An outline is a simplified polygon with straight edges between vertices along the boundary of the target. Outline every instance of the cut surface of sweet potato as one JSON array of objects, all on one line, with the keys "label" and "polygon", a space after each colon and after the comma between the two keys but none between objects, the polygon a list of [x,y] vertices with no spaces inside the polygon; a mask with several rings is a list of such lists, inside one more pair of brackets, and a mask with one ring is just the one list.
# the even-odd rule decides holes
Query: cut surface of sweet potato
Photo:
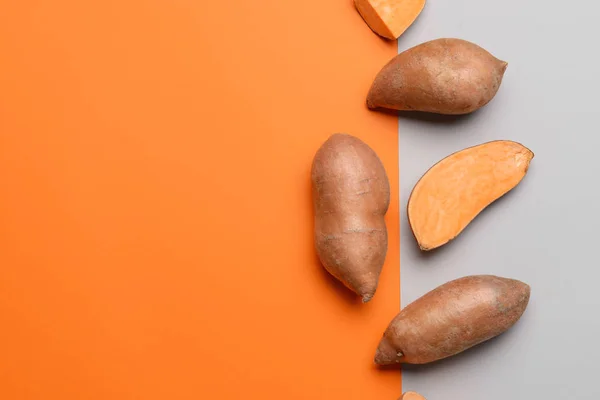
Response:
[{"label": "cut surface of sweet potato", "polygon": [[490,142],[468,148],[450,155],[431,167],[417,183],[412,191],[408,204],[408,219],[415,238],[422,250],[430,250],[441,246],[453,239],[486,207],[515,187],[523,178],[527,172],[530,162],[534,156],[533,152],[519,143],[506,140]]},{"label": "cut surface of sweet potato", "polygon": [[399,400],[426,400],[424,397],[419,394],[415,392],[405,392]]},{"label": "cut surface of sweet potato", "polygon": [[410,25],[414,22],[425,6],[425,0],[355,0],[355,5],[358,11],[366,23],[374,32],[383,37],[390,39],[396,39],[403,34]]}]

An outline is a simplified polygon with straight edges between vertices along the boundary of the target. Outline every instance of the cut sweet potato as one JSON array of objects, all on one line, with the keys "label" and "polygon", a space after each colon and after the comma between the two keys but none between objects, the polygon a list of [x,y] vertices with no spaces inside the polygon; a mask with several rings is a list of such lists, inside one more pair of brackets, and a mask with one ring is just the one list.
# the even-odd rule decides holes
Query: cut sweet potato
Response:
[{"label": "cut sweet potato", "polygon": [[399,400],[426,400],[424,397],[419,394],[415,392],[405,392]]},{"label": "cut sweet potato", "polygon": [[383,37],[390,39],[396,39],[403,34],[408,27],[414,22],[425,6],[425,0],[355,0],[355,5],[358,11],[367,24],[374,32]]},{"label": "cut sweet potato", "polygon": [[346,134],[333,134],[317,151],[313,160],[311,175],[315,223],[314,240],[317,253],[325,269],[333,276],[361,297],[365,303],[372,299],[377,288],[380,274],[386,257],[388,245],[388,237],[385,218],[390,202],[390,185],[384,166],[374,150],[359,138]]},{"label": "cut sweet potato", "polygon": [[443,245],[454,238],[486,207],[512,189],[522,180],[534,155],[532,151],[518,143],[504,140],[489,142],[457,152],[440,161],[427,171],[414,187],[408,203],[408,217],[411,228],[419,245],[422,250],[430,250]]}]

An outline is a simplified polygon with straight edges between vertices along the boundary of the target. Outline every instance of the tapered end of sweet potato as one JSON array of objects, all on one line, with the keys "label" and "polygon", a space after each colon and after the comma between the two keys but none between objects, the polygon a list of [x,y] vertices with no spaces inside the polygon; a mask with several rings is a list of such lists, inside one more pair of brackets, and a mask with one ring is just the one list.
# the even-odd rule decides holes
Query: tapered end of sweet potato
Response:
[{"label": "tapered end of sweet potato", "polygon": [[396,64],[398,64],[399,54],[388,62],[376,75],[370,87],[366,97],[366,105],[371,110],[381,110],[386,109],[391,110],[402,111],[406,109],[403,100],[404,96],[397,84],[405,79],[404,78],[400,68],[396,68]]},{"label": "tapered end of sweet potato", "polygon": [[362,302],[365,303],[369,302],[373,297],[375,295],[370,293],[368,294],[366,294],[362,296]]},{"label": "tapered end of sweet potato", "polygon": [[362,298],[362,303],[366,303],[372,300],[376,292],[378,284],[378,274],[377,277],[362,281],[356,291]]},{"label": "tapered end of sweet potato", "polygon": [[377,349],[374,360],[375,364],[382,366],[386,365],[399,364],[403,358],[403,354],[396,349],[392,345],[388,339],[385,335],[381,340]]},{"label": "tapered end of sweet potato", "polygon": [[517,293],[517,297],[519,298],[518,307],[516,307],[518,318],[522,316],[526,309],[529,303],[531,295],[531,288],[528,284],[518,280],[510,280],[514,285],[515,289],[514,292]]},{"label": "tapered end of sweet potato", "polygon": [[371,99],[371,94],[368,95],[366,103],[368,108],[372,110],[377,108],[377,107],[373,102]]},{"label": "tapered end of sweet potato", "polygon": [[508,62],[502,60],[498,60],[498,66],[496,75],[499,82],[500,83],[501,83],[504,77],[506,71],[508,67]]}]

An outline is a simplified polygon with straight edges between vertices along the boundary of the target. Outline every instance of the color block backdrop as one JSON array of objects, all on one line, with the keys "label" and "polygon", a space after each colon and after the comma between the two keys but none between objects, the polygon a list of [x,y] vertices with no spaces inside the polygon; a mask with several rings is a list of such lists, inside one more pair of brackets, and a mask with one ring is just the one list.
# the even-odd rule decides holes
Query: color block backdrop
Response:
[{"label": "color block backdrop", "polygon": [[[459,37],[476,43],[509,63],[499,93],[486,107],[465,118],[400,118],[402,291],[403,306],[446,281],[470,274],[493,274],[520,279],[531,285],[531,297],[527,310],[517,325],[503,335],[483,345],[433,365],[403,369],[404,389],[420,391],[429,400],[502,400],[551,399],[600,400],[597,374],[600,349],[595,343],[600,334],[597,255],[598,228],[600,224],[597,151],[600,146],[598,131],[598,57],[597,40],[600,35],[600,3],[576,0],[565,7],[561,2],[538,0],[508,0],[500,2],[475,0],[448,1],[430,1],[418,20],[399,40],[400,51],[422,42],[440,37]],[[523,143],[535,153],[526,177],[517,187],[482,213],[452,243],[424,256],[416,246],[404,211],[412,188],[425,171],[441,158],[466,147],[497,139],[508,139]]]},{"label": "color block backdrop", "polygon": [[[335,400],[396,399],[400,393],[400,372],[376,370],[371,361],[380,335],[399,307],[398,161],[397,118],[367,111],[364,101],[370,82],[381,66],[396,53],[396,43],[381,40],[371,32],[354,9],[351,0],[284,2],[280,1],[132,0],[81,1],[69,0],[0,0],[0,398],[8,400],[128,399],[320,399]],[[392,203],[387,218],[391,244],[378,292],[371,303],[363,305],[322,270],[313,251],[309,171],[314,151],[333,132],[347,132],[362,138],[381,155],[392,185]]]}]

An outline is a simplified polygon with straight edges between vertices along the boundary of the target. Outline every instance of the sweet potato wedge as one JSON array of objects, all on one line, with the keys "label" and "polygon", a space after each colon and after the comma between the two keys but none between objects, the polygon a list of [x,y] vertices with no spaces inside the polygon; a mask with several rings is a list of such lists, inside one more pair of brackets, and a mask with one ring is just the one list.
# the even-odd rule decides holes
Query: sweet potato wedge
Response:
[{"label": "sweet potato wedge", "polygon": [[475,217],[490,204],[517,186],[526,174],[530,163],[534,156],[533,152],[519,143],[506,140],[498,140],[468,148],[450,155],[431,167],[416,184],[409,198],[407,211],[409,223],[420,248],[424,250],[432,250],[445,244],[460,234]]},{"label": "sweet potato wedge", "polygon": [[424,8],[426,0],[354,0],[355,6],[363,19],[371,29],[377,34],[388,39],[396,39],[401,36],[416,19]]}]

